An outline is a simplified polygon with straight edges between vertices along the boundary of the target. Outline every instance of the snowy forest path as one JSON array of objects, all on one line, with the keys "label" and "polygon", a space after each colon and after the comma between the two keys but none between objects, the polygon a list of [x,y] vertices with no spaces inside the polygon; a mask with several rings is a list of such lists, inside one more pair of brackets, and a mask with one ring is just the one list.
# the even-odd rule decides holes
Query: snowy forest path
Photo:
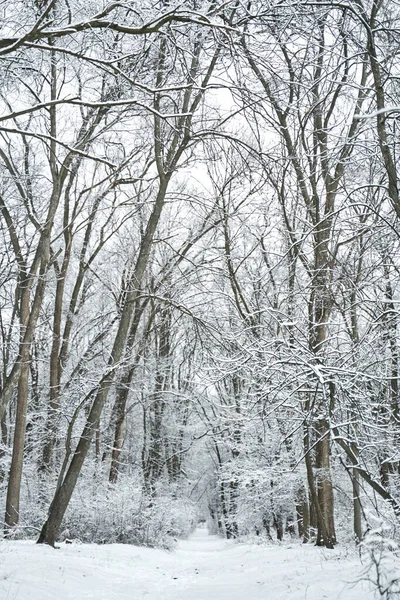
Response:
[{"label": "snowy forest path", "polygon": [[331,551],[296,542],[290,545],[272,544],[268,546],[230,542],[209,534],[205,528],[198,528],[187,540],[179,541],[175,550],[169,551],[125,545],[61,544],[59,551],[30,542],[4,542],[0,544],[0,600],[11,600],[172,600],[370,600],[374,597],[366,582],[350,583],[359,580],[361,568],[356,552],[338,547]]}]

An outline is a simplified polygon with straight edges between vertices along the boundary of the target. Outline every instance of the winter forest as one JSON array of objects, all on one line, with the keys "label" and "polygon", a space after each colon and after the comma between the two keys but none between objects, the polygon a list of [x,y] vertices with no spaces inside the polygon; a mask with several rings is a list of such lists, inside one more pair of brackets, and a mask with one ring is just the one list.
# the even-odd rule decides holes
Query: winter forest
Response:
[{"label": "winter forest", "polygon": [[51,546],[68,538],[93,543],[122,543],[164,548],[189,535],[199,521],[207,521],[210,531],[228,539],[294,540],[331,549],[338,544],[363,544],[377,563],[376,551],[394,553],[400,527],[400,171],[397,155],[400,151],[400,7],[395,0],[115,0],[1,0],[0,5],[0,415],[0,492],[4,539],[30,538]]}]

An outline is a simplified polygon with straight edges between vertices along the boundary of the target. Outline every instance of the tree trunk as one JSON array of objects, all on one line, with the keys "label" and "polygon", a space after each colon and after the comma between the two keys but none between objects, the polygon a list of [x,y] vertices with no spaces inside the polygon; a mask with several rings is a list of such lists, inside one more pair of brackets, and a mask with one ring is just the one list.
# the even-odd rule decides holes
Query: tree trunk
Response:
[{"label": "tree trunk", "polygon": [[125,414],[129,391],[129,385],[131,382],[133,375],[134,369],[131,369],[127,378],[123,379],[121,387],[117,391],[117,397],[113,411],[114,431],[114,437],[111,458],[111,463],[109,475],[109,482],[114,484],[117,482],[119,471],[119,458],[122,450],[124,438],[124,432]]},{"label": "tree trunk", "polygon": [[12,457],[9,476],[7,491],[5,519],[5,535],[19,523],[19,515],[20,495],[26,432],[26,421],[28,401],[29,385],[29,363],[25,363],[22,368],[18,384],[17,406]]},{"label": "tree trunk", "polygon": [[[13,442],[13,449],[7,491],[5,518],[5,534],[19,523],[19,512],[20,494],[24,455],[26,432],[26,422],[29,391],[29,373],[30,369],[29,356],[29,349],[25,349],[24,354],[25,360],[20,368],[20,374],[18,382],[16,417]],[[30,304],[30,287],[28,282],[25,278],[20,285],[20,341],[24,339],[26,329],[29,318]]]},{"label": "tree trunk", "polygon": [[300,533],[300,526],[299,529],[299,535],[303,535],[303,543],[307,543],[309,542],[311,538],[310,525],[310,506],[308,502],[304,501],[302,508],[302,516],[303,520],[302,527],[302,533]]},{"label": "tree trunk", "polygon": [[66,274],[69,262],[69,257],[70,253],[68,244],[65,254],[61,270],[57,275],[57,284],[54,308],[53,325],[53,338],[50,359],[50,375],[49,379],[50,383],[48,412],[45,427],[46,440],[43,449],[42,458],[40,469],[46,472],[52,471],[53,457],[53,451],[56,439],[57,429],[57,423],[59,414],[60,406],[61,365],[59,359],[59,355],[61,343],[61,327],[63,300]]},{"label": "tree trunk", "polygon": [[[121,454],[124,441],[124,429],[125,423],[126,407],[129,395],[129,391],[135,372],[136,367],[144,347],[141,347],[137,352],[134,363],[130,368],[128,372],[122,375],[121,382],[117,386],[116,397],[111,416],[111,426],[114,430],[114,435],[109,476],[110,483],[116,483],[118,478],[119,470],[119,459]],[[137,302],[135,307],[133,319],[128,339],[125,355],[129,357],[136,339],[138,327],[143,313],[143,306],[139,306]],[[148,320],[142,346],[147,338],[154,318],[154,312],[152,312]]]},{"label": "tree trunk", "polygon": [[[326,541],[326,536],[329,540],[330,544],[336,544],[336,538],[334,522],[333,503],[333,489],[330,471],[330,444],[329,425],[327,421],[323,419],[317,423],[317,434],[319,438],[317,445],[316,455],[318,502],[319,507],[317,537],[317,545],[325,545]],[[323,528],[322,521],[327,531],[323,534]]]},{"label": "tree trunk", "polygon": [[[8,442],[8,431],[6,419],[6,415],[2,417],[0,425],[1,431],[1,435],[0,458],[0,462],[6,454],[6,449]],[[4,481],[4,479],[6,474],[5,470],[1,464],[0,469],[0,482]]]},{"label": "tree trunk", "polygon": [[[321,540],[324,546],[332,550],[335,542],[335,538],[331,538],[330,534],[329,525],[326,519],[329,519],[329,511],[333,509],[332,504],[329,504],[329,496],[327,496],[328,503],[324,507],[320,507],[319,496],[319,490],[317,491],[314,475],[310,450],[309,435],[308,429],[306,427],[304,438],[305,456],[308,484],[312,503],[312,507],[315,511],[317,520],[318,532]],[[330,523],[332,527],[332,520],[330,520]],[[323,512],[323,508],[326,510]]]},{"label": "tree trunk", "polygon": [[170,385],[171,357],[171,309],[168,305],[160,311],[160,320],[158,328],[159,334],[158,339],[156,339],[157,353],[157,363],[154,388],[154,391],[150,398],[150,405],[147,411],[148,421],[146,428],[148,434],[147,439],[147,448],[144,448],[144,454],[147,458],[144,462],[144,469],[143,473],[146,491],[150,497],[154,497],[156,483],[162,475],[166,462],[165,442],[163,432],[163,422],[166,405],[165,400],[165,393]]},{"label": "tree trunk", "polygon": [[362,516],[360,496],[360,492],[359,475],[356,469],[352,469],[352,474],[353,501],[353,522],[355,539],[357,544],[361,542],[362,538]]}]

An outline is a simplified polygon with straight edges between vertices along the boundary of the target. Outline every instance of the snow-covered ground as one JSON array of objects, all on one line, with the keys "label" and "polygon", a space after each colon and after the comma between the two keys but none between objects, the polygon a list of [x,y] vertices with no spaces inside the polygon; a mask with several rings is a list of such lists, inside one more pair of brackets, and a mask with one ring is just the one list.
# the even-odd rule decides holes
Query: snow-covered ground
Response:
[{"label": "snow-covered ground", "polygon": [[0,600],[136,600],[143,598],[150,600],[371,600],[374,596],[366,582],[353,583],[358,579],[361,567],[357,554],[340,548],[331,551],[299,544],[262,546],[231,543],[209,535],[206,529],[199,529],[186,541],[181,541],[173,552],[123,545],[97,545],[64,544],[57,550],[27,542],[3,542],[0,546]]}]

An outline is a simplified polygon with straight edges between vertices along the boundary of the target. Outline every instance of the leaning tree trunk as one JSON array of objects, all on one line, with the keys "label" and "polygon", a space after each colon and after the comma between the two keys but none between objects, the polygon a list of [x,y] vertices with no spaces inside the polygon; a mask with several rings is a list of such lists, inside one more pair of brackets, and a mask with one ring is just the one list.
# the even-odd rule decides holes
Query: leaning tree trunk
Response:
[{"label": "leaning tree trunk", "polygon": [[74,490],[85,459],[90,447],[93,436],[98,426],[102,411],[115,377],[115,368],[119,363],[123,355],[137,297],[140,292],[144,274],[149,259],[152,243],[165,201],[170,175],[160,180],[160,186],[154,206],[145,231],[134,271],[130,280],[127,294],[120,321],[109,360],[109,370],[102,380],[88,416],[81,436],[64,479],[56,492],[49,509],[49,515],[41,530],[38,543],[46,543],[54,547],[55,541],[65,513]]}]

